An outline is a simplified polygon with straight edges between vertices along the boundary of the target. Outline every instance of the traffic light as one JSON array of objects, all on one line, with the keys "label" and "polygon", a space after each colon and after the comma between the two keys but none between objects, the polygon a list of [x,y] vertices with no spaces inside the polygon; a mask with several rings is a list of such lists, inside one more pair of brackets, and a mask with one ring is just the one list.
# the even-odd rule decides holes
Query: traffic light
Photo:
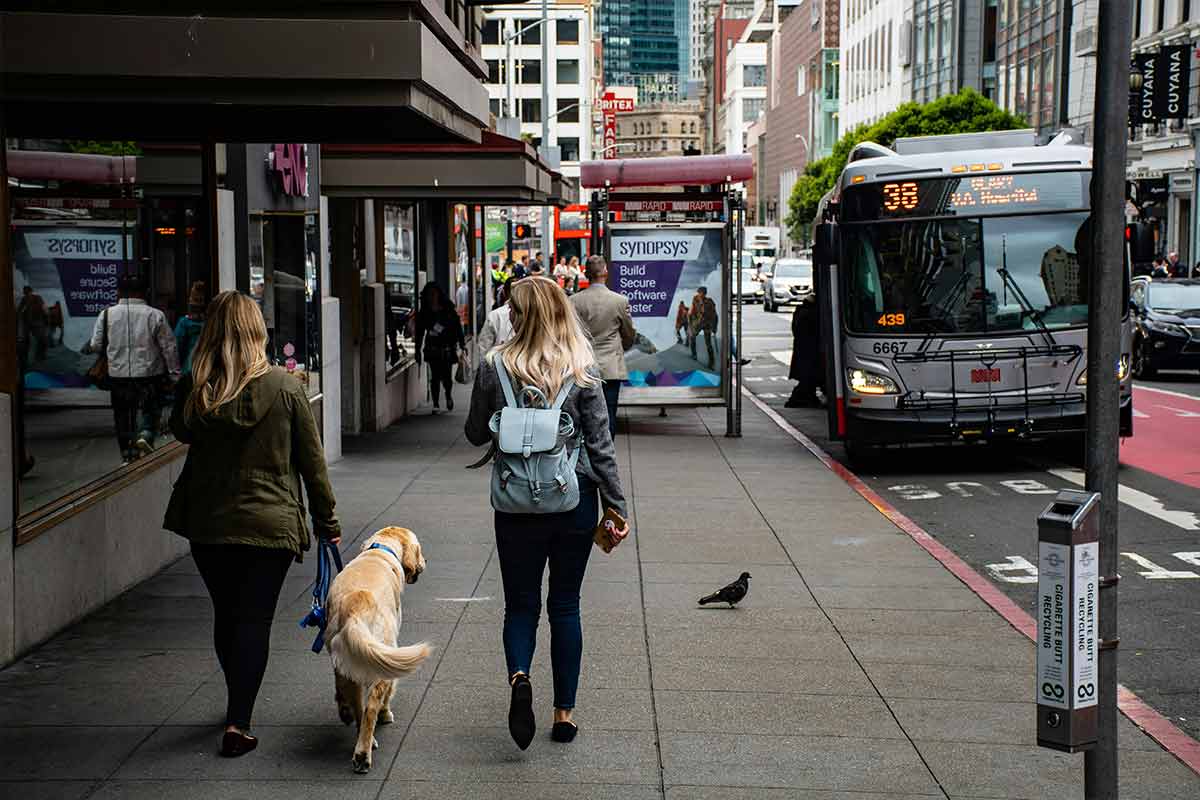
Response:
[{"label": "traffic light", "polygon": [[1135,264],[1148,263],[1153,261],[1155,254],[1154,232],[1151,224],[1144,222],[1131,222],[1126,225],[1125,234],[1126,241],[1129,247],[1130,263]]},{"label": "traffic light", "polygon": [[512,235],[514,240],[525,240],[531,237],[530,225],[523,223],[518,223],[513,225],[513,230]]}]

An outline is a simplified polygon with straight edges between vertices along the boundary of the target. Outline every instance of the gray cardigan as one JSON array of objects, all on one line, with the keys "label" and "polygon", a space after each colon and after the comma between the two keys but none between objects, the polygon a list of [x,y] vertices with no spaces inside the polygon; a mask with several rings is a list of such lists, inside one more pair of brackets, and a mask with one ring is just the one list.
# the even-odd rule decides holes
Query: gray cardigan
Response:
[{"label": "gray cardigan", "polygon": [[[583,434],[584,448],[577,466],[577,473],[590,479],[598,485],[604,507],[614,509],[623,517],[627,516],[624,497],[617,468],[614,445],[609,431],[607,409],[598,373],[592,370],[598,382],[593,386],[586,388],[577,386],[572,389],[564,403],[563,409],[573,420],[577,431]],[[465,430],[466,439],[475,446],[490,444],[492,439],[489,423],[494,413],[505,406],[503,392],[494,366],[485,358],[477,369]]]}]

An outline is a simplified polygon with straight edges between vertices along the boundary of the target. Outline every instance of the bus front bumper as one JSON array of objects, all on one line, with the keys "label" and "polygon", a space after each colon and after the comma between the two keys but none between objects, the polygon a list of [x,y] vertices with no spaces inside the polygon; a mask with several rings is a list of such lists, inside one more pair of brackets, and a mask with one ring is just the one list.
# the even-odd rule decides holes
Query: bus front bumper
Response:
[{"label": "bus front bumper", "polygon": [[[948,442],[979,439],[1035,438],[1084,433],[1087,427],[1086,400],[1027,408],[1023,405],[999,405],[988,408],[928,409],[877,409],[846,406],[846,438],[861,444],[875,445]],[[1122,436],[1132,435],[1132,396],[1123,396],[1121,400],[1120,425]]]}]

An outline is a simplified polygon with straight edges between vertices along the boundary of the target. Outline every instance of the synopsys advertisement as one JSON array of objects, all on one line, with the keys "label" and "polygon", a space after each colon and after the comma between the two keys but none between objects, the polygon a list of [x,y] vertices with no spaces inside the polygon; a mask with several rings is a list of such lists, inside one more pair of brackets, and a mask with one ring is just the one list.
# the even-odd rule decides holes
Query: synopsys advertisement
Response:
[{"label": "synopsys advertisement", "polygon": [[80,353],[89,340],[97,318],[104,309],[116,302],[118,281],[125,258],[133,253],[133,239],[119,227],[99,224],[71,226],[20,225],[14,231],[14,285],[19,327],[18,356],[23,358],[26,388],[33,390],[88,386],[86,372],[96,357]]},{"label": "synopsys advertisement", "polygon": [[721,387],[721,342],[727,313],[722,300],[722,230],[720,226],[666,228],[613,225],[610,244],[610,288],[628,297],[638,337],[634,348],[626,354],[630,385],[637,387],[666,386]]}]

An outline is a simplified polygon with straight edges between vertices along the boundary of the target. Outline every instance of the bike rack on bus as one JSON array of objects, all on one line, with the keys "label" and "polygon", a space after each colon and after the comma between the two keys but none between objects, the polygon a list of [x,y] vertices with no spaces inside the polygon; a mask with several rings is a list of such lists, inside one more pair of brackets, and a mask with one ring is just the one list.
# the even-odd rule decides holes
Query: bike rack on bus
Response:
[{"label": "bike rack on bus", "polygon": [[1018,436],[1033,434],[1033,421],[1030,417],[1030,408],[1084,403],[1086,399],[1084,392],[1058,392],[1030,394],[1029,375],[1029,358],[1062,358],[1069,364],[1083,357],[1083,348],[1077,345],[1048,344],[1043,346],[1032,346],[973,350],[969,351],[959,350],[922,351],[896,354],[893,361],[898,365],[937,362],[948,362],[950,373],[950,397],[927,398],[923,389],[919,394],[910,391],[899,398],[898,408],[917,411],[926,410],[949,410],[951,414],[950,430],[960,438],[963,434],[958,416],[961,411],[987,411],[987,435],[996,434],[997,410],[1012,411],[1018,404],[1003,402],[1016,397],[1011,394],[997,396],[992,394],[990,380],[986,397],[959,398],[955,367],[963,363],[978,363],[991,370],[997,362],[1020,360],[1023,380],[1020,406],[1024,415]]}]

